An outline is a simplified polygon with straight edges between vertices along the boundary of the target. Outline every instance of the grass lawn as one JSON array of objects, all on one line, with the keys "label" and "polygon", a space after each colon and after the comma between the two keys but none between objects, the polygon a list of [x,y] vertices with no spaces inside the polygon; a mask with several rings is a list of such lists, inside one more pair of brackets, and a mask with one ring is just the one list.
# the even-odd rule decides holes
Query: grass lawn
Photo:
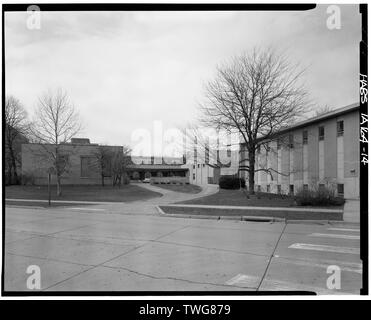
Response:
[{"label": "grass lawn", "polygon": [[202,189],[202,188],[196,185],[188,184],[181,185],[179,184],[153,184],[153,186],[158,187],[169,190],[177,192],[193,194],[195,194],[199,193]]},{"label": "grass lawn", "polygon": [[[62,202],[58,202],[58,203],[51,201],[51,205],[49,206],[48,202],[37,202],[31,201],[33,202],[28,201],[22,202],[24,201],[7,201],[6,199],[5,204],[8,206],[25,207],[29,208],[30,207],[40,207],[44,208],[57,207],[75,207],[78,205],[74,203]],[[88,207],[92,205],[91,204],[84,204],[84,207]]]},{"label": "grass lawn", "polygon": [[[145,200],[151,198],[163,196],[159,193],[142,188],[137,185],[128,185],[121,186],[121,188],[109,186],[83,185],[77,186],[73,185],[62,185],[62,195],[59,197],[56,196],[56,186],[52,186],[51,196],[52,200],[60,200],[87,201],[125,202],[129,202],[139,200]],[[48,200],[48,190],[47,186],[5,186],[5,197],[8,199],[33,199]]]},{"label": "grass lawn", "polygon": [[[180,202],[178,203],[187,204],[212,205],[248,206],[269,207],[293,207],[306,208],[303,206],[297,206],[293,197],[285,195],[262,193],[258,195],[254,195],[247,198],[245,192],[241,190],[232,190],[220,189],[217,193],[212,195],[196,199]],[[323,206],[314,208],[325,208],[329,209],[334,208],[338,209],[344,206]]]}]

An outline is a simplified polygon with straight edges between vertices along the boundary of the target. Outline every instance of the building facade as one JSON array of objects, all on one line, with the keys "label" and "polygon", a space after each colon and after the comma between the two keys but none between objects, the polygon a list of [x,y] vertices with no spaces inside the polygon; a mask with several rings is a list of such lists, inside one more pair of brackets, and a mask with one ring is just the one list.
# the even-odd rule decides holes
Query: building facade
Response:
[{"label": "building facade", "polygon": [[[213,152],[213,155],[209,156],[202,157],[195,155],[183,166],[189,170],[189,175],[190,183],[202,186],[208,184],[218,184],[220,176],[225,175],[237,175],[238,170],[239,150],[234,150],[229,149],[225,150],[217,150]],[[201,152],[205,149],[205,153],[209,153],[206,148],[201,148]]]},{"label": "building facade", "polygon": [[[255,185],[256,191],[289,194],[294,194],[301,189],[309,189],[325,187],[334,190],[336,195],[349,199],[359,199],[359,172],[360,168],[359,153],[359,104],[353,104],[307,120],[294,125],[281,131],[271,141],[261,141],[261,146],[256,153],[256,169],[271,169],[269,173],[263,170],[255,172]],[[242,159],[247,158],[247,153],[242,143],[240,152]],[[242,177],[248,178],[248,172],[241,172]],[[247,161],[241,165],[248,164]]]},{"label": "building facade", "polygon": [[[70,143],[59,144],[59,150],[60,158],[63,164],[62,184],[79,185],[89,184],[94,185],[102,183],[102,174],[105,184],[112,184],[113,162],[122,160],[123,152],[123,146],[103,146],[96,144],[90,143],[89,139],[71,139]],[[32,177],[33,181],[36,185],[43,185],[48,183],[48,171],[53,165],[53,159],[51,153],[55,152],[55,146],[45,144],[29,143],[27,144],[22,144],[22,175]],[[52,182],[55,183],[55,175],[52,175]]]},{"label": "building facade", "polygon": [[187,168],[182,167],[184,160],[183,158],[167,157],[158,157],[150,156],[146,157],[138,156],[129,156],[128,159],[127,171],[129,176],[131,180],[141,180],[158,177],[159,178],[165,177],[168,178],[172,177],[187,178],[189,173]]}]

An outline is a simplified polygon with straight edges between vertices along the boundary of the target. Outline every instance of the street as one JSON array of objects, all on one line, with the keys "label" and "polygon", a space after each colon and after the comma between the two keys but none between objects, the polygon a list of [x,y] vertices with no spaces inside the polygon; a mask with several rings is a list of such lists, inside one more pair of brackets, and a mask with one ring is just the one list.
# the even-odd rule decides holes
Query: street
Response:
[{"label": "street", "polygon": [[[359,294],[362,273],[359,255],[359,226],[346,224],[276,223],[164,217],[158,214],[142,215],[110,213],[101,206],[40,208],[6,207],[5,280],[5,291],[27,291],[28,266],[34,265],[40,268],[41,290],[54,291],[263,291],[305,290],[323,294]],[[327,283],[331,273],[327,273],[329,266],[338,266],[341,272],[340,289],[328,288]]]}]

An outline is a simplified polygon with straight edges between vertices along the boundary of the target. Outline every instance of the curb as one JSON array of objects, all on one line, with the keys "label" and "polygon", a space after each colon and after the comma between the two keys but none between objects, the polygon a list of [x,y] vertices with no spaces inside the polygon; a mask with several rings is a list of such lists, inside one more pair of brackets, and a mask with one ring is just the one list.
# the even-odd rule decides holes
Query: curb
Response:
[{"label": "curb", "polygon": [[169,214],[164,212],[160,207],[161,206],[155,206],[158,211],[160,215],[168,217],[183,218],[205,219],[216,220],[225,220],[240,221],[244,221],[249,222],[247,221],[256,222],[285,222],[284,218],[271,217],[253,216],[221,216],[201,215],[179,214]]},{"label": "curb", "polygon": [[303,224],[336,225],[350,225],[359,226],[359,223],[348,222],[344,221],[334,220],[299,220],[280,218],[276,217],[264,216],[220,216],[202,215],[180,214],[169,214],[164,212],[159,206],[155,206],[161,216],[180,218],[206,219],[215,220],[230,220],[235,221],[258,222],[268,222],[272,223],[277,222],[284,222],[287,224]]}]

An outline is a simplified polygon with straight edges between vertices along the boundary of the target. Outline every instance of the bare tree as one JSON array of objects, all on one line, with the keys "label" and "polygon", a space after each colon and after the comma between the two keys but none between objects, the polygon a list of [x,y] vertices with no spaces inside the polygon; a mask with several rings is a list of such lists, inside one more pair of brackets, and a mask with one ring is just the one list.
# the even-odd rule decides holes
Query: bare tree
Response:
[{"label": "bare tree", "polygon": [[117,185],[117,186],[121,187],[122,180],[123,176],[127,174],[127,165],[131,164],[132,163],[130,157],[131,150],[128,146],[123,146],[123,153],[114,153],[113,158],[112,165],[113,185]]},{"label": "bare tree", "polygon": [[315,115],[318,116],[331,112],[334,109],[330,107],[331,106],[325,105],[321,107],[316,110]]},{"label": "bare tree", "polygon": [[110,176],[111,176],[112,172],[113,153],[111,149],[109,147],[105,146],[99,146],[96,152],[94,153],[95,161],[96,166],[101,177],[101,183],[104,188],[104,181],[105,177]]},{"label": "bare tree", "polygon": [[183,136],[184,140],[181,145],[183,149],[184,156],[189,160],[199,161],[203,162],[213,168],[221,168],[230,166],[230,159],[226,159],[225,155],[230,147],[231,146],[220,140],[221,137],[217,131],[213,130],[209,130],[209,128],[200,128],[193,125],[189,125],[187,129],[185,129],[183,133],[185,135]]},{"label": "bare tree", "polygon": [[61,196],[61,177],[68,167],[68,155],[64,154],[62,149],[62,145],[67,142],[81,130],[81,124],[79,116],[65,91],[61,89],[54,91],[49,91],[40,97],[38,101],[38,106],[35,115],[35,119],[32,126],[32,134],[34,139],[44,147],[45,154],[51,164],[57,179],[57,195]]},{"label": "bare tree", "polygon": [[277,132],[293,123],[307,111],[307,93],[300,82],[303,72],[297,65],[289,63],[288,58],[271,50],[262,51],[254,50],[251,54],[245,53],[232,59],[229,63],[217,68],[217,74],[215,79],[206,85],[206,101],[200,105],[203,116],[202,120],[205,125],[231,132],[236,129],[240,135],[248,154],[247,160],[249,164],[240,169],[248,171],[249,192],[254,194],[254,172],[259,171],[269,171],[269,168],[255,168],[255,155],[260,141],[268,140],[274,138]]},{"label": "bare tree", "polygon": [[12,96],[7,96],[5,103],[5,163],[7,171],[7,178],[9,183],[19,183],[19,179],[17,171],[17,166],[19,166],[21,161],[20,156],[21,151],[20,148],[20,144],[27,141],[27,137],[29,129],[29,124],[27,120],[27,113],[22,105],[19,100]]}]

